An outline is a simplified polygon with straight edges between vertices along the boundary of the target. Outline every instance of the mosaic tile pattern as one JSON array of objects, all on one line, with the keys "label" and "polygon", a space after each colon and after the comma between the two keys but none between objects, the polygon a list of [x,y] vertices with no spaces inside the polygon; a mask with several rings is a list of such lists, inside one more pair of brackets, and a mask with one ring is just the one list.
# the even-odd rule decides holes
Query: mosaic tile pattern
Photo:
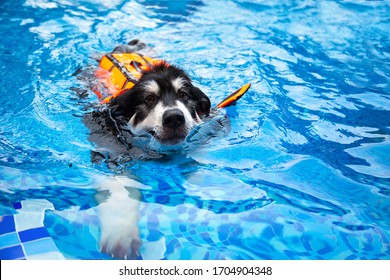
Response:
[{"label": "mosaic tile pattern", "polygon": [[[140,259],[196,259],[203,260],[242,259],[388,259],[389,251],[386,247],[389,242],[385,234],[375,227],[365,228],[359,227],[351,228],[348,223],[331,224],[327,217],[323,217],[323,224],[330,224],[326,227],[318,227],[318,221],[306,219],[301,210],[288,211],[297,217],[295,221],[284,220],[287,214],[281,210],[279,206],[271,206],[266,209],[256,209],[235,215],[214,213],[208,209],[200,209],[190,204],[184,204],[173,207],[161,204],[144,202],[141,207],[139,224],[143,243]],[[51,204],[44,200],[31,200],[20,203],[17,214],[3,216],[0,223],[0,259],[112,259],[99,251],[97,246],[99,235],[99,221],[94,208],[83,210],[72,208],[60,211],[53,209]],[[41,211],[33,211],[40,207]]]},{"label": "mosaic tile pattern", "polygon": [[45,200],[30,200],[13,204],[16,211],[17,209],[17,214],[13,215],[7,215],[0,217],[0,259],[4,260],[25,259],[55,259],[59,260],[64,259],[64,257],[57,247],[53,240],[49,234],[43,223],[46,210],[54,209],[52,204]]},{"label": "mosaic tile pattern", "polygon": [[[188,259],[211,260],[234,259],[389,259],[390,251],[388,234],[375,224],[368,225],[360,223],[355,214],[337,205],[310,195],[303,191],[288,188],[284,185],[272,183],[262,180],[250,180],[244,177],[239,180],[225,181],[223,171],[218,178],[224,182],[229,184],[229,189],[217,181],[209,180],[211,174],[206,170],[195,171],[192,175],[181,176],[179,172],[173,172],[169,169],[161,170],[152,177],[154,166],[144,163],[141,170],[142,183],[151,188],[137,189],[131,186],[126,186],[130,197],[141,200],[139,212],[140,216],[139,225],[142,242],[141,255],[138,259]],[[56,186],[47,186],[42,188],[13,190],[13,192],[1,192],[1,202],[7,214],[0,218],[0,259],[113,259],[109,256],[100,252],[98,247],[100,232],[100,227],[97,212],[96,191],[90,188],[76,188]]]}]

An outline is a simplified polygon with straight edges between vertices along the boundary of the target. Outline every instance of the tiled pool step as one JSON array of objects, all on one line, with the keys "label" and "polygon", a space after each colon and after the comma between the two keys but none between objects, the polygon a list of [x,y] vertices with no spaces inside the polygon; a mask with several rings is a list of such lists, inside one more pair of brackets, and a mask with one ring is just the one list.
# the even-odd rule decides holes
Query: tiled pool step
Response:
[{"label": "tiled pool step", "polygon": [[15,203],[14,207],[17,211],[17,213],[13,215],[7,215],[0,217],[0,259],[4,260],[25,259],[46,259],[44,260],[54,259],[58,260],[65,259],[58,249],[53,240],[50,236],[43,223],[46,210],[53,210],[54,208],[52,204],[46,200],[29,200],[19,203]]}]

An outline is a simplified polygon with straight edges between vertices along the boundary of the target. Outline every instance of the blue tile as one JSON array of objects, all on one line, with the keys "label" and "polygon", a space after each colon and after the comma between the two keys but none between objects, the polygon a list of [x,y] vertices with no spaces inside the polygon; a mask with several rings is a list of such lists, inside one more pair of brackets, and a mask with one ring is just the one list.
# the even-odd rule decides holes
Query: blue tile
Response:
[{"label": "blue tile", "polygon": [[17,209],[22,209],[22,205],[21,202],[15,202],[17,203],[13,203],[13,205],[14,209],[19,210]]},{"label": "blue tile", "polygon": [[27,257],[33,255],[41,254],[51,252],[57,252],[59,251],[54,242],[51,238],[47,238],[43,239],[40,239],[35,241],[24,243],[23,244],[24,249]]},{"label": "blue tile", "polygon": [[23,258],[25,257],[22,247],[19,245],[17,246],[10,247],[3,249],[1,249],[0,252],[0,259],[3,260],[11,260]]},{"label": "blue tile", "polygon": [[44,227],[39,227],[41,228],[35,228],[26,230],[19,232],[19,237],[21,241],[22,242],[26,242],[43,238],[49,237],[49,235],[47,231]]},{"label": "blue tile", "polygon": [[6,233],[14,232],[16,231],[15,228],[14,216],[12,215],[5,215],[7,216],[2,216],[0,220],[0,235],[2,235]]},{"label": "blue tile", "polygon": [[8,234],[0,235],[0,249],[12,246],[19,245],[20,243],[20,241],[18,237],[17,233],[13,232]]}]

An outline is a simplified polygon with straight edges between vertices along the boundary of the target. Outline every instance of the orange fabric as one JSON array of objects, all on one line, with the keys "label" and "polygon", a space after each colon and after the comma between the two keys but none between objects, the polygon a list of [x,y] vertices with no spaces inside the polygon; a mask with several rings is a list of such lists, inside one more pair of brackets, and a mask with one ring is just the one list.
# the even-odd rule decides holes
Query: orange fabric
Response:
[{"label": "orange fabric", "polygon": [[99,68],[96,70],[95,75],[105,87],[104,93],[96,88],[92,89],[103,103],[108,103],[112,98],[117,96],[127,90],[132,88],[137,80],[142,76],[143,71],[149,71],[153,65],[163,63],[163,61],[145,56],[142,56],[136,53],[114,53],[103,56],[99,64]]},{"label": "orange fabric", "polygon": [[250,83],[246,84],[242,87],[234,92],[217,105],[216,108],[222,108],[226,107],[230,105],[234,102],[241,98],[247,91],[251,85]]}]

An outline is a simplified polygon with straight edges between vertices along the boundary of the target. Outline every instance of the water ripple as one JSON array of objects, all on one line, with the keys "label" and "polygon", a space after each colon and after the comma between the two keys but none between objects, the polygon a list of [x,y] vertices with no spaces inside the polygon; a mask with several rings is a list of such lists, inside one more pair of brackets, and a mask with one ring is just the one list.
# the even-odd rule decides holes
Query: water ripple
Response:
[{"label": "water ripple", "polygon": [[[80,119],[86,102],[95,102],[97,97],[71,75],[79,68],[96,68],[95,54],[110,51],[116,45],[138,38],[151,45],[154,55],[163,58],[187,71],[195,83],[209,95],[213,104],[245,83],[252,82],[251,90],[233,107],[225,110],[231,121],[231,132],[226,137],[215,139],[185,154],[181,153],[162,160],[140,162],[121,169],[148,187],[142,190],[140,230],[144,240],[164,245],[159,254],[169,259],[260,259],[388,259],[390,178],[389,167],[390,104],[388,94],[390,90],[390,46],[389,33],[390,7],[386,1],[294,1],[290,2],[237,0],[224,2],[204,0],[170,1],[79,0],[73,1],[6,0],[0,3],[0,68],[2,72],[0,103],[0,168],[1,208],[8,214],[20,199],[51,199],[58,210],[46,216],[51,234],[58,236],[58,247],[73,257],[103,257],[95,251],[95,233],[82,240],[82,230],[63,217],[79,214],[81,222],[93,219],[88,211],[75,212],[72,206],[93,207],[90,172],[111,172],[106,168],[93,166],[88,155],[93,145],[87,139],[87,130]],[[80,87],[91,95],[83,102],[76,100],[72,88]],[[79,187],[87,189],[81,195],[83,201],[76,199]],[[62,200],[57,198],[56,191],[61,192]],[[77,239],[85,241],[85,247]]]}]

